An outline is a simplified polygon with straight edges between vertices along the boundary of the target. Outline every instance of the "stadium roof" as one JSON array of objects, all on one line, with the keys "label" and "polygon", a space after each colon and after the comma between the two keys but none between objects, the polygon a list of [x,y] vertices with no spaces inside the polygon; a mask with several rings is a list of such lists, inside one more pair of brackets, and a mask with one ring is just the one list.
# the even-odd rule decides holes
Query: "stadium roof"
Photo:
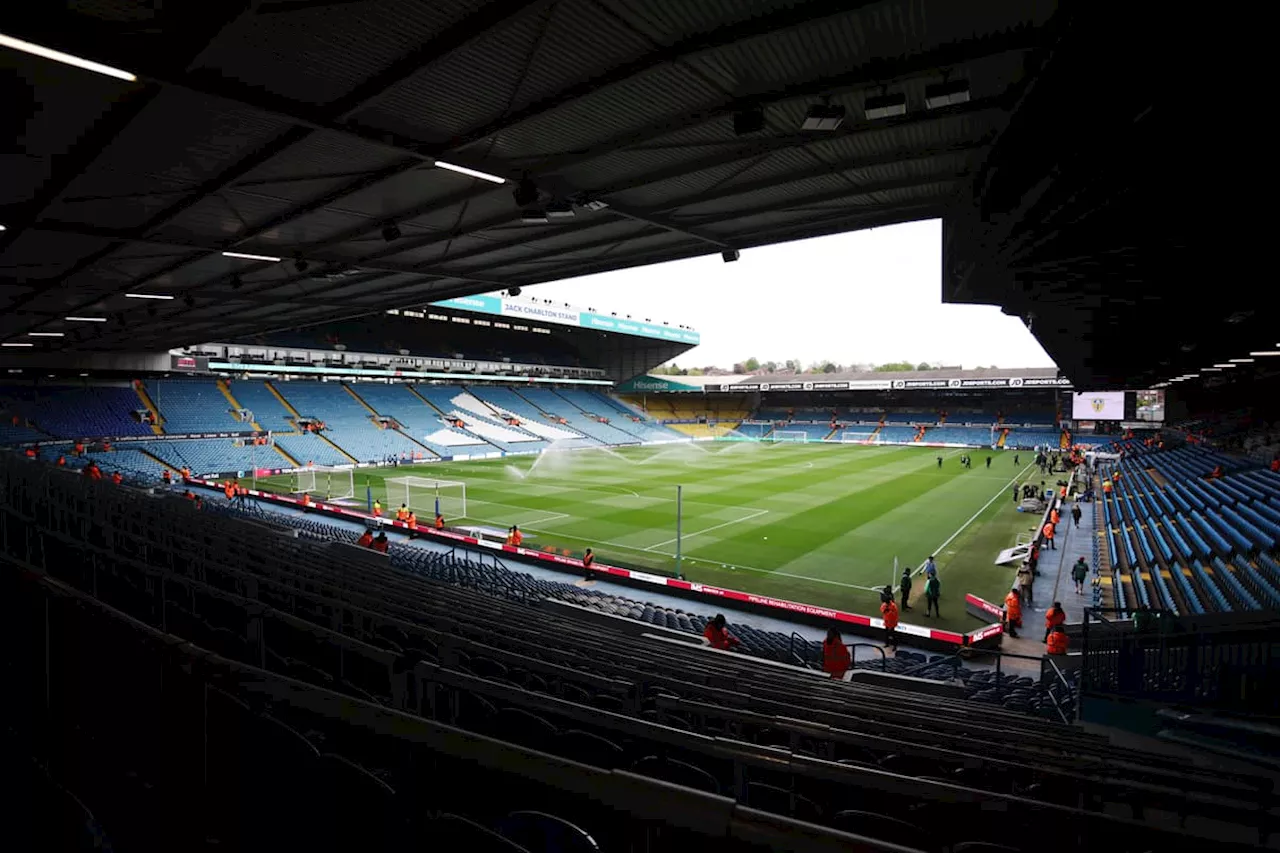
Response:
[{"label": "stadium roof", "polygon": [[[1001,0],[972,7],[941,0],[694,2],[675,0],[367,0],[267,0],[183,6],[105,2],[35,4],[3,28],[4,35],[103,63],[138,77],[134,83],[1,48],[7,110],[25,118],[20,154],[6,162],[0,198],[0,340],[100,350],[156,349],[624,267],[941,215],[979,165],[1025,87],[1054,3]],[[808,109],[844,108],[838,130],[804,130]],[[512,193],[525,177],[533,183],[523,207],[566,217],[527,225]],[[506,179],[502,186],[437,166],[439,160]],[[225,251],[281,258],[281,262],[223,257]],[[66,339],[25,339],[30,331],[65,332]],[[64,320],[68,316],[108,317],[107,324]],[[127,293],[175,296],[171,301],[128,298]],[[750,129],[754,109],[762,110],[762,127]]]},{"label": "stadium roof", "polygon": [[[1184,89],[1157,77],[1182,64],[1179,38],[1152,36],[1146,14],[1105,4],[1058,5],[1050,0],[753,0],[276,0],[182,5],[97,1],[30,4],[2,30],[0,60],[7,112],[24,121],[0,193],[0,341],[87,350],[154,350],[614,269],[922,218],[945,218],[944,299],[995,303],[1032,320],[1032,329],[1077,384],[1158,381],[1205,322],[1242,313],[1235,303],[1192,318],[1155,301],[1169,274],[1195,271],[1180,255],[1197,220],[1182,216],[1189,186],[1165,181],[1157,151],[1176,133],[1180,144],[1214,133],[1211,122],[1185,123]],[[113,77],[24,53],[14,38],[108,65]],[[1128,341],[1138,322],[1171,324],[1157,346]],[[457,172],[456,167],[482,171],[503,184]],[[227,258],[224,251],[282,259]]]}]

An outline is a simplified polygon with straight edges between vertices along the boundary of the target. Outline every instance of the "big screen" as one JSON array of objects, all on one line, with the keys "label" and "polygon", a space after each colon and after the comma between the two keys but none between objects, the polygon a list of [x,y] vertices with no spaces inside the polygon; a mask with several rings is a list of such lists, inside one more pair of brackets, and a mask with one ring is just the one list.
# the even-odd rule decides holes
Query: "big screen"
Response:
[{"label": "big screen", "polygon": [[1103,391],[1101,392],[1073,392],[1072,418],[1076,420],[1123,420],[1125,416],[1125,391]]}]

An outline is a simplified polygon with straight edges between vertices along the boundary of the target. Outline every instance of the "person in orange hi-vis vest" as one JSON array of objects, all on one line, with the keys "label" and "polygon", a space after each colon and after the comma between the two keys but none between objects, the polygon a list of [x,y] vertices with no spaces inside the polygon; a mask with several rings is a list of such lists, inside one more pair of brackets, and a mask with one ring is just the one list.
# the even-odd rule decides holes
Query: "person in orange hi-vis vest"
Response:
[{"label": "person in orange hi-vis vest", "polygon": [[1041,530],[1049,549],[1056,550],[1054,539],[1056,527],[1052,521],[1048,521]]},{"label": "person in orange hi-vis vest", "polygon": [[1021,603],[1018,586],[1015,584],[1005,598],[1005,627],[1011,637],[1018,637],[1017,630],[1022,626],[1022,618]]},{"label": "person in orange hi-vis vest", "polygon": [[516,525],[511,528],[511,543],[513,546],[520,547],[523,539],[523,534]]},{"label": "person in orange hi-vis vest", "polygon": [[1069,647],[1069,638],[1062,626],[1057,626],[1051,631],[1046,640],[1048,653],[1052,655],[1065,655]]},{"label": "person in orange hi-vis vest", "polygon": [[896,637],[895,630],[899,621],[899,610],[897,604],[890,596],[880,607],[881,612],[886,634],[885,639],[885,645],[896,648]]},{"label": "person in orange hi-vis vest", "polygon": [[1045,619],[1045,641],[1047,642],[1049,636],[1054,629],[1064,624],[1066,620],[1065,613],[1060,602],[1054,602],[1053,606],[1046,612]]}]

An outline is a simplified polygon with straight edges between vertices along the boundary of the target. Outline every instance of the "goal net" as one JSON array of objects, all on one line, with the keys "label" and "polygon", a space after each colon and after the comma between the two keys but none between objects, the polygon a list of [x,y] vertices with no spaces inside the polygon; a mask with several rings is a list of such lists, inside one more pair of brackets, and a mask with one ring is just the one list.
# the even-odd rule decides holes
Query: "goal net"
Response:
[{"label": "goal net", "polygon": [[774,430],[770,435],[770,440],[777,442],[793,442],[804,443],[808,442],[809,434],[805,431]]},{"label": "goal net", "polygon": [[353,469],[347,468],[313,467],[295,473],[294,493],[309,493],[327,500],[354,498],[354,478]]},{"label": "goal net", "polygon": [[385,483],[387,490],[387,504],[392,514],[403,504],[421,518],[433,518],[438,495],[441,514],[450,522],[467,516],[466,483],[459,481],[437,480],[423,477],[408,476],[387,479]]},{"label": "goal net", "polygon": [[860,431],[844,431],[840,434],[839,441],[843,443],[865,444],[878,443],[878,439],[875,435],[875,430],[864,430]]}]

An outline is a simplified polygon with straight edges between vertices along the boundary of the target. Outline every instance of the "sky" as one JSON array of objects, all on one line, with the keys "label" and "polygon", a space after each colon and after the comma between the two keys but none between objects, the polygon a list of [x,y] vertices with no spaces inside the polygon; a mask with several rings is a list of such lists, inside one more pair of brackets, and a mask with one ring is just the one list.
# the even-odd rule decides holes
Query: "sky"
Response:
[{"label": "sky", "polygon": [[702,344],[675,360],[683,367],[717,366],[726,368],[753,356],[764,362],[797,359],[805,365],[826,359],[843,365],[905,361],[976,367],[1050,367],[1054,364],[1022,322],[992,306],[944,305],[941,301],[941,221],[929,220],[744,250],[736,263],[725,263],[715,255],[553,282],[523,289],[527,294],[589,308],[690,326],[700,332]]}]

